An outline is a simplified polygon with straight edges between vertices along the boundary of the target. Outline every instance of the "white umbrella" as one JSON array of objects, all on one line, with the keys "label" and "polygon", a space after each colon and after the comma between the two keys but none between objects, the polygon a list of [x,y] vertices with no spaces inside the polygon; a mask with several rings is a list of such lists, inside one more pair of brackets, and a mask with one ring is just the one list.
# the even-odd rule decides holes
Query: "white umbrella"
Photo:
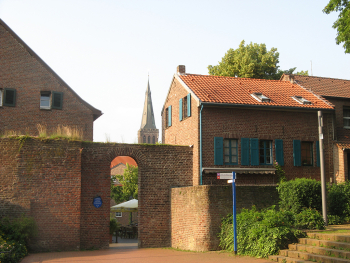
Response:
[{"label": "white umbrella", "polygon": [[133,199],[128,201],[127,201],[111,207],[111,211],[114,212],[137,212],[138,210],[138,201],[137,199]]}]

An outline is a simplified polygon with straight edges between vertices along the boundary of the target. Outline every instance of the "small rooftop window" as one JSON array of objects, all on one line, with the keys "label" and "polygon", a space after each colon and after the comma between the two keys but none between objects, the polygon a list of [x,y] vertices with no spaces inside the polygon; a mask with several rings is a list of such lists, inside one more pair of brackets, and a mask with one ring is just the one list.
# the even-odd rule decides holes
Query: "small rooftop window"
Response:
[{"label": "small rooftop window", "polygon": [[256,92],[252,94],[251,95],[251,96],[260,102],[270,102],[270,98],[267,97],[261,93],[256,93]]},{"label": "small rooftop window", "polygon": [[291,97],[298,102],[298,103],[306,105],[311,105],[312,103],[306,99],[300,96],[293,96],[295,97]]}]

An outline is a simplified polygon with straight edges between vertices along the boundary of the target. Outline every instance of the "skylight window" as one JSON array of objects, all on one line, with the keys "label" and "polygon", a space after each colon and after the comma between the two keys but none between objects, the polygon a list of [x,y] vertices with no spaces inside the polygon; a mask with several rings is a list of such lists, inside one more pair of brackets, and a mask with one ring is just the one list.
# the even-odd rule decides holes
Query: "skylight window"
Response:
[{"label": "skylight window", "polygon": [[298,103],[306,105],[311,105],[312,103],[306,99],[300,96],[293,96],[295,97],[291,97],[298,102]]},{"label": "skylight window", "polygon": [[252,94],[251,95],[251,96],[260,102],[269,102],[271,101],[270,98],[267,97],[261,93],[254,93]]}]

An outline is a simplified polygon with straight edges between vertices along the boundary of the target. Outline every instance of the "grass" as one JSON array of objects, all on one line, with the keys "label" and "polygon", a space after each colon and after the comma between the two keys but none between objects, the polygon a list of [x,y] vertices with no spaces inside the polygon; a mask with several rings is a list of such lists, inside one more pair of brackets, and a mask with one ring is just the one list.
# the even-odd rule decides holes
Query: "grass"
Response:
[{"label": "grass", "polygon": [[343,229],[341,230],[324,230],[319,232],[315,232],[313,233],[325,234],[329,234],[344,233],[349,233],[350,236],[350,228],[349,230]]}]

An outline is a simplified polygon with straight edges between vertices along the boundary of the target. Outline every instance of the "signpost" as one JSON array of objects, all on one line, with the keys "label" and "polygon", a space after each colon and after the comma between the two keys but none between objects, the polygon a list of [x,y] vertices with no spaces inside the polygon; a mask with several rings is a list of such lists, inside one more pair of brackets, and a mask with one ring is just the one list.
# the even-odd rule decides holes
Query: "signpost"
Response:
[{"label": "signpost", "polygon": [[232,186],[233,204],[233,225],[234,243],[234,251],[236,255],[237,253],[237,230],[236,211],[236,187],[235,185],[236,173],[234,172],[230,173],[217,173],[217,179],[224,179],[228,180],[228,182],[232,181]]}]

